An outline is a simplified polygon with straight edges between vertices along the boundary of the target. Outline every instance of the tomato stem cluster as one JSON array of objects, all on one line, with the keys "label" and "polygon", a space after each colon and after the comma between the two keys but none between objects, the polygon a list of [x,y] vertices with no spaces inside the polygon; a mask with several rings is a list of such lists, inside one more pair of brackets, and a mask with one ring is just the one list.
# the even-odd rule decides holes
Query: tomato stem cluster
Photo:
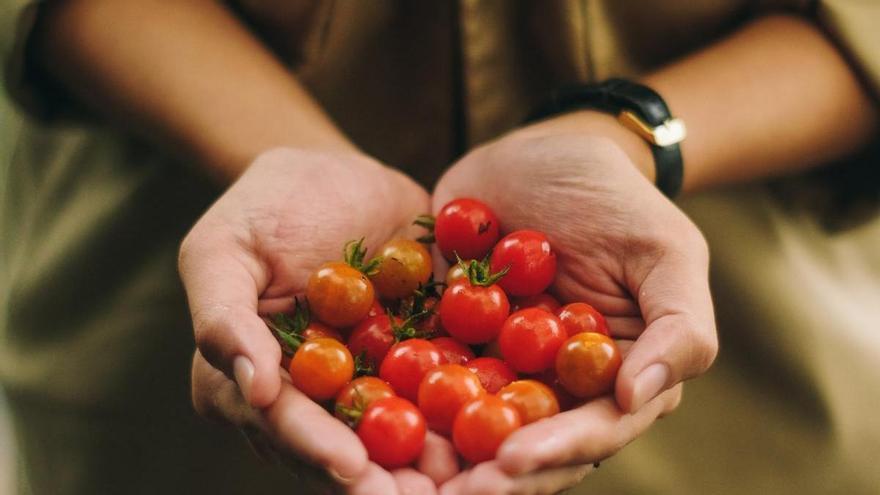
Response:
[{"label": "tomato stem cluster", "polygon": [[434,215],[426,214],[417,217],[413,224],[425,228],[429,233],[415,239],[419,242],[426,244],[433,244],[436,240],[434,230],[436,221]]},{"label": "tomato stem cluster", "polygon": [[356,241],[349,241],[344,248],[344,260],[347,264],[368,276],[374,275],[378,272],[378,268],[382,260],[377,257],[371,259],[364,264],[367,250],[363,245],[365,239],[363,237]]},{"label": "tomato stem cluster", "polygon": [[467,280],[474,286],[480,286],[487,287],[496,283],[506,275],[510,269],[509,265],[497,272],[492,273],[488,255],[480,261],[476,260],[465,261],[455,254],[458,265],[465,271]]}]

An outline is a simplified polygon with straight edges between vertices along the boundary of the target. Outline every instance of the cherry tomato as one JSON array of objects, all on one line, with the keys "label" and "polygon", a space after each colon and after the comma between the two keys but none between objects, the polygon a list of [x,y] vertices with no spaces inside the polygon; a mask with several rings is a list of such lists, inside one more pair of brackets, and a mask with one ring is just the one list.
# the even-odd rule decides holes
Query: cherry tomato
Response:
[{"label": "cherry tomato", "polygon": [[324,264],[312,274],[308,282],[306,295],[312,311],[321,321],[338,328],[350,326],[360,321],[367,315],[371,308],[375,297],[373,286],[367,277],[358,270],[343,262],[330,262]]},{"label": "cherry tomato", "polygon": [[532,296],[519,297],[511,299],[511,312],[514,312],[523,309],[534,307],[556,314],[560,307],[561,306],[557,299],[551,295],[546,293],[542,293]]},{"label": "cherry tomato", "polygon": [[422,380],[418,393],[418,407],[424,415],[430,428],[438,433],[445,434],[451,433],[454,420],[458,412],[464,404],[483,395],[485,391],[476,375],[463,366],[456,364],[447,364],[438,366],[427,373]]},{"label": "cherry tomato", "polygon": [[499,281],[499,285],[511,296],[531,296],[539,294],[547,289],[553,281],[556,273],[556,255],[545,235],[537,231],[521,230],[509,234],[500,240],[493,250],[491,258],[491,268],[494,273],[509,267],[507,274]]},{"label": "cherry tomato", "polygon": [[[381,364],[389,350],[396,341],[391,318],[386,314],[380,314],[373,317],[365,319],[353,329],[348,339],[347,345],[354,356],[359,356],[364,352],[371,366],[375,369]],[[395,317],[394,323],[399,326],[403,321]]]},{"label": "cherry tomato", "polygon": [[560,382],[565,389],[575,397],[584,398],[593,398],[610,392],[613,388],[617,373],[622,362],[621,355],[617,346],[613,340],[607,336],[597,333],[580,333],[571,337],[559,348],[555,364],[558,377]]},{"label": "cherry tomato", "polygon": [[[448,271],[445,279],[447,286],[451,286],[456,282],[463,279],[467,279],[467,272],[461,265],[457,263],[453,263],[450,267]],[[466,263],[470,263],[467,260]]]},{"label": "cherry tomato", "polygon": [[514,406],[518,411],[523,425],[531,423],[543,418],[549,417],[558,413],[560,409],[556,396],[551,389],[539,381],[529,379],[514,381],[498,391],[497,396],[509,404]]},{"label": "cherry tomato", "polygon": [[342,342],[344,341],[342,335],[336,330],[319,322],[310,322],[306,328],[302,332],[303,339],[310,340],[317,338],[330,338]]},{"label": "cherry tomato", "polygon": [[427,297],[424,302],[424,309],[431,312],[429,315],[419,320],[414,323],[415,328],[420,331],[424,335],[429,335],[437,337],[448,335],[442,325],[438,311],[437,305],[440,301],[434,297]]},{"label": "cherry tomato", "polygon": [[606,321],[603,315],[587,303],[579,302],[566,305],[558,310],[557,315],[562,322],[569,337],[579,333],[588,332],[596,332],[610,337],[610,333]]},{"label": "cherry tomato", "polygon": [[370,376],[363,376],[354,379],[342,388],[337,395],[335,401],[335,414],[340,420],[347,421],[353,419],[350,413],[362,413],[374,402],[379,399],[396,396],[395,395],[390,385],[378,378]]},{"label": "cherry tomato", "polygon": [[425,339],[410,339],[398,343],[391,347],[380,367],[379,376],[391,385],[395,392],[402,397],[415,402],[418,397],[418,389],[422,379],[427,372],[439,365],[446,363],[445,357],[435,345]]},{"label": "cherry tomato", "polygon": [[380,261],[375,273],[369,276],[376,290],[381,297],[389,300],[402,298],[407,296],[424,284],[428,282],[432,272],[432,261],[429,253],[422,243],[412,240],[399,238],[390,240],[380,248],[377,255]]},{"label": "cherry tomato", "polygon": [[458,341],[451,337],[439,337],[430,340],[443,354],[448,363],[457,364],[463,364],[476,357],[470,347]]},{"label": "cherry tomato", "polygon": [[528,308],[514,313],[507,318],[500,332],[498,339],[500,349],[505,361],[516,371],[526,373],[536,373],[552,367],[555,361],[557,351],[564,342],[567,336],[561,322],[554,314],[537,308]]},{"label": "cherry tomato", "polygon": [[291,360],[289,371],[293,385],[307,396],[316,401],[326,400],[335,397],[339,390],[351,380],[354,372],[354,361],[348,349],[339,341],[329,338],[317,338],[312,340],[305,341],[296,352]]},{"label": "cherry tomato", "polygon": [[496,216],[488,206],[478,200],[466,198],[460,198],[450,202],[443,207],[436,217],[434,232],[437,246],[447,260],[454,261],[457,255],[463,259],[482,259],[498,241],[500,224]]},{"label": "cherry tomato", "polygon": [[373,303],[371,307],[366,316],[367,318],[377,316],[387,312],[378,299],[374,299]]},{"label": "cherry tomato", "polygon": [[520,427],[522,423],[516,408],[494,395],[485,395],[464,405],[458,413],[453,423],[453,442],[456,449],[466,460],[472,463],[477,463],[493,459],[501,443],[514,431]]},{"label": "cherry tomato", "polygon": [[356,429],[357,434],[366,448],[370,459],[386,469],[400,468],[409,465],[419,456],[423,449],[426,435],[426,423],[422,414],[414,404],[399,397],[388,397],[376,400],[365,411]]},{"label": "cherry tomato", "polygon": [[506,364],[502,360],[491,357],[480,357],[467,362],[465,366],[472,372],[477,375],[486,391],[493,394],[499,391],[503,387],[517,379],[516,373]]},{"label": "cherry tomato", "polygon": [[554,367],[544,371],[545,372],[532,376],[535,380],[539,381],[551,389],[556,397],[560,410],[564,411],[571,409],[577,405],[579,400],[570,394],[560,383]]},{"label": "cherry tomato", "polygon": [[450,335],[467,344],[475,344],[488,342],[496,337],[509,313],[509,303],[503,290],[496,285],[485,286],[473,285],[468,280],[462,280],[447,288],[441,299],[439,312],[443,326]]}]

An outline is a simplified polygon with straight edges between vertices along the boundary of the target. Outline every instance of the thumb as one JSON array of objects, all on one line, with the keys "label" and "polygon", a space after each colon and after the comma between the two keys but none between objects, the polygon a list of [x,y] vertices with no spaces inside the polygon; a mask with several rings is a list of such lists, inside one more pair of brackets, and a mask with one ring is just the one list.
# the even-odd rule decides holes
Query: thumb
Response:
[{"label": "thumb", "polygon": [[187,236],[180,249],[179,270],[187,295],[193,322],[196,345],[208,362],[236,381],[243,395],[251,406],[260,408],[271,404],[280,393],[281,380],[278,370],[282,351],[257,312],[258,295],[266,283],[268,277],[263,266],[251,256],[244,252],[238,243],[213,234],[206,235],[194,230]]}]

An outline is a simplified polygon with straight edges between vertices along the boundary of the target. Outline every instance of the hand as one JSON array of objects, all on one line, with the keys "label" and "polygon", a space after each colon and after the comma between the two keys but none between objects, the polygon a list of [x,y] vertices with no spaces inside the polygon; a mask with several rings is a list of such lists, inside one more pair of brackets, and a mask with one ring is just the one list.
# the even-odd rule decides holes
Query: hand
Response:
[{"label": "hand", "polygon": [[197,348],[193,368],[193,403],[200,414],[234,424],[249,434],[253,443],[297,470],[304,469],[304,461],[325,469],[338,484],[346,485],[351,493],[398,493],[398,488],[433,485],[430,479],[410,469],[393,475],[369,462],[363,445],[351,430],[294,388],[279,365],[282,351],[260,316],[289,308],[292,296],[303,292],[311,271],[322,262],[341,258],[344,242],[365,236],[367,245],[374,247],[408,228],[414,218],[429,209],[428,194],[408,178],[367,158],[351,153],[336,154],[281,148],[262,154],[249,168],[198,221],[181,246],[179,268],[191,309]]},{"label": "hand", "polygon": [[453,479],[441,492],[457,493],[530,493],[535,484],[521,481],[540,478],[540,493],[552,493],[569,485],[589,470],[582,466],[611,455],[645,430],[657,416],[674,408],[680,400],[680,382],[706,371],[717,353],[717,340],[708,280],[708,250],[703,237],[689,219],[645,178],[632,158],[629,131],[593,112],[581,112],[524,128],[469,153],[449,170],[435,189],[434,211],[455,197],[477,197],[492,206],[507,231],[526,228],[546,232],[558,255],[558,274],[553,289],[563,301],[586,301],[607,315],[614,338],[636,340],[624,359],[616,382],[615,400],[604,398],[517,431],[502,446],[495,461],[477,466]]}]

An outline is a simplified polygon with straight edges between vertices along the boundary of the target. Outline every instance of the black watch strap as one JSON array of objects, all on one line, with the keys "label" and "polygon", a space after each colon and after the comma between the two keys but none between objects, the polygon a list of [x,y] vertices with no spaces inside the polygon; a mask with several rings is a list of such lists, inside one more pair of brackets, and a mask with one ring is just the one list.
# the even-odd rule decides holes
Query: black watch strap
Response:
[{"label": "black watch strap", "polygon": [[658,129],[664,130],[671,123],[682,125],[679,121],[674,120],[664,100],[652,88],[626,80],[615,78],[596,84],[584,84],[561,87],[551,92],[538,108],[527,117],[526,122],[530,122],[577,109],[585,109],[589,108],[618,115],[622,122],[629,127],[644,137],[651,148],[655,163],[656,177],[655,183],[660,191],[670,198],[674,198],[681,189],[683,177],[683,163],[678,140],[674,142],[655,142],[653,136],[647,135]]}]

